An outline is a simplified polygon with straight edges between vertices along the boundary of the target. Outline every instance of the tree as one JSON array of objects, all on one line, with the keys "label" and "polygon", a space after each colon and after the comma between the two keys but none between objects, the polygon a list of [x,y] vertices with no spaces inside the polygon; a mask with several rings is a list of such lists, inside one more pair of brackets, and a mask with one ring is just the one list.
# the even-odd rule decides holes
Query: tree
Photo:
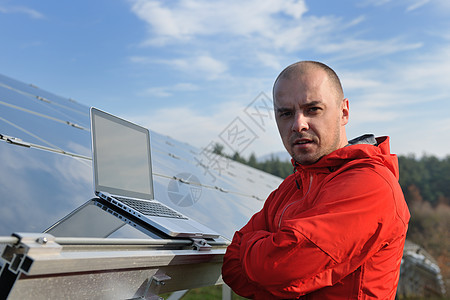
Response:
[{"label": "tree", "polygon": [[216,154],[224,156],[223,149],[224,151],[224,146],[219,143],[215,143],[213,147],[213,151],[212,152]]}]

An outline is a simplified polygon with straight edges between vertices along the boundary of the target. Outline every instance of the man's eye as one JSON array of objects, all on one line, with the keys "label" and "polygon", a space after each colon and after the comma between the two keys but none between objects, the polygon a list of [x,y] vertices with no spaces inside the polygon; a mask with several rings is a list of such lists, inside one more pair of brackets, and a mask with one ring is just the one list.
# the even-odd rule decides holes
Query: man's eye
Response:
[{"label": "man's eye", "polygon": [[310,107],[308,110],[309,113],[316,113],[320,111],[322,109],[319,107]]},{"label": "man's eye", "polygon": [[281,112],[280,114],[279,112],[279,117],[285,118],[291,116],[292,116],[292,112]]}]

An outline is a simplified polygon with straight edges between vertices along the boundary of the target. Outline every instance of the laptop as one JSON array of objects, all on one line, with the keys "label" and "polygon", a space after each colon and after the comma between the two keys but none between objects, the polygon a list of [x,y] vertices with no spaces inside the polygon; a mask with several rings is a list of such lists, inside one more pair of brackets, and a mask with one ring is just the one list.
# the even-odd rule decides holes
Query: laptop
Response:
[{"label": "laptop", "polygon": [[92,107],[90,111],[91,119],[91,129],[95,194],[99,197],[98,202],[103,209],[121,219],[125,218],[127,223],[140,224],[136,228],[144,228],[150,231],[156,230],[170,237],[197,238],[216,238],[220,235],[206,226],[167,206],[154,198],[151,157],[150,138],[149,130],[143,127],[100,110]]}]

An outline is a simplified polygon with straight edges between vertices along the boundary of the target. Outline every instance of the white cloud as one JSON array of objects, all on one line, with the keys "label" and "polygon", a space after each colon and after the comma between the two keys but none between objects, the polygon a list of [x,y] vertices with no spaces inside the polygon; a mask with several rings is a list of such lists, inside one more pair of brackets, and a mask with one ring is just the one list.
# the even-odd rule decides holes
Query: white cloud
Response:
[{"label": "white cloud", "polygon": [[431,7],[440,12],[448,12],[450,9],[450,1],[446,0],[398,0],[394,1],[390,0],[366,0],[361,2],[357,4],[361,6],[366,6],[370,5],[373,6],[394,5],[404,7],[406,12],[410,12],[424,7],[425,6]]},{"label": "white cloud", "polygon": [[[187,70],[187,65],[193,62],[200,66],[204,64],[213,69],[214,78],[220,76],[224,69],[222,56],[229,60],[231,56],[253,60],[264,61],[269,68],[277,67],[279,63],[273,59],[267,60],[267,55],[261,53],[271,53],[280,57],[308,50],[327,55],[336,55],[338,59],[366,59],[399,52],[414,50],[422,46],[419,42],[410,43],[398,38],[383,40],[373,40],[361,38],[348,33],[349,29],[356,26],[361,27],[367,19],[365,16],[357,16],[349,20],[332,15],[324,16],[307,15],[308,8],[305,1],[301,0],[227,1],[185,0],[166,2],[146,0],[130,0],[132,4],[131,10],[148,25],[149,33],[144,45],[151,46],[165,46],[169,44],[180,44],[182,48],[177,52],[182,56],[193,56],[186,51],[198,52],[207,47],[210,53],[199,57],[197,61],[173,60],[173,64]],[[385,3],[381,3],[377,1],[377,6]],[[140,61],[137,56],[134,61]]]},{"label": "white cloud", "polygon": [[380,79],[376,78],[372,72],[368,71],[357,71],[359,72],[351,71],[343,71],[339,75],[342,84],[344,88],[344,93],[346,89],[347,90],[359,90],[371,88],[377,88],[382,87],[382,83]]},{"label": "white cloud", "polygon": [[[181,141],[188,142],[196,146],[205,146],[227,126],[236,116],[237,112],[243,111],[244,107],[237,103],[231,102],[218,106],[215,111],[208,115],[203,114],[203,111],[198,111],[187,106],[181,106],[152,110],[140,116],[129,116],[129,119],[134,121],[154,131],[168,135]],[[195,131],[202,134],[194,134]]]},{"label": "white cloud", "polygon": [[399,85],[410,88],[416,93],[419,91],[427,92],[431,91],[433,92],[427,95],[429,98],[433,99],[435,95],[445,94],[446,95],[450,95],[450,91],[448,83],[450,82],[450,43],[441,44],[437,50],[432,51],[425,53],[421,53],[415,57],[412,58],[412,63],[406,65],[399,69]]},{"label": "white cloud", "polygon": [[263,66],[266,66],[278,71],[282,69],[283,67],[280,61],[280,57],[277,55],[272,54],[264,52],[261,52],[257,54],[258,61],[259,60]]},{"label": "white cloud", "polygon": [[159,1],[141,0],[133,0],[131,9],[138,17],[148,24],[152,35],[146,43],[153,44],[159,44],[171,40],[188,40],[195,36],[208,36],[225,33],[240,36],[248,36],[254,34],[265,36],[266,32],[276,25],[274,21],[276,15],[281,13],[295,19],[299,19],[307,10],[305,2],[301,0],[297,1],[292,0],[284,1],[263,0],[241,1],[208,1],[204,0],[192,1],[187,0],[168,3]]},{"label": "white cloud", "polygon": [[383,5],[392,1],[393,0],[366,0],[361,2],[362,5],[370,5],[379,6]]},{"label": "white cloud", "polygon": [[137,93],[138,95],[139,96],[144,97],[161,98],[168,97],[172,96],[175,92],[189,92],[196,91],[200,88],[199,87],[193,84],[189,83],[178,83],[173,86],[169,86],[151,87]]},{"label": "white cloud", "polygon": [[434,0],[433,3],[441,12],[446,12],[450,11],[450,1],[446,0]]},{"label": "white cloud", "polygon": [[168,87],[151,87],[144,90],[140,91],[137,92],[137,95],[141,97],[148,97],[163,98],[172,96],[172,93]]},{"label": "white cloud", "polygon": [[374,66],[370,69],[358,71],[341,71],[341,76],[345,92],[350,95],[350,116],[349,131],[351,137],[362,133],[371,132],[392,136],[393,151],[402,154],[414,153],[418,155],[425,153],[441,156],[447,155],[450,148],[450,140],[445,138],[450,130],[450,120],[447,116],[447,112],[450,111],[450,88],[448,84],[450,80],[450,43],[440,45],[439,49],[426,52],[421,52],[398,61],[387,61],[382,65]]},{"label": "white cloud", "polygon": [[33,9],[23,6],[0,6],[0,13],[11,14],[25,14],[32,18],[37,19],[44,19],[45,17],[43,14]]},{"label": "white cloud", "polygon": [[422,47],[423,43],[411,43],[405,42],[397,38],[383,41],[350,39],[337,42],[330,42],[324,41],[324,46],[317,51],[329,54],[335,54],[334,59],[341,60],[360,58],[366,58],[370,57],[372,59],[375,57],[383,56],[400,52],[412,50],[415,50]]},{"label": "white cloud", "polygon": [[192,62],[184,60],[175,60],[174,64],[181,69],[192,69],[199,72],[205,73],[211,77],[212,79],[216,78],[227,70],[227,66],[222,62],[207,55],[197,56],[199,57],[194,58]]},{"label": "white cloud", "polygon": [[128,58],[129,61],[133,63],[140,64],[146,64],[154,62],[154,59],[150,58],[151,57],[141,56],[132,56]]},{"label": "white cloud", "polygon": [[177,18],[173,14],[171,10],[162,6],[160,2],[154,1],[146,1],[136,0],[132,6],[132,10],[137,16],[151,25],[159,36],[167,36],[172,37],[179,38],[183,36],[183,28],[177,24]]},{"label": "white cloud", "polygon": [[[423,103],[423,105],[437,101],[442,101],[450,96],[450,88],[447,86],[450,81],[450,44],[441,47],[443,48],[426,54],[421,53],[408,59],[407,62],[387,62],[383,65],[375,68],[359,71],[342,71],[341,76],[344,88],[347,94],[358,95],[359,99],[354,99],[363,102],[368,102],[363,106],[373,108],[389,108],[396,111],[400,114],[404,114],[410,105]],[[380,121],[386,119],[385,116],[380,116]],[[414,63],[407,63],[410,61]]]},{"label": "white cloud", "polygon": [[[246,115],[244,111],[247,107],[237,102],[229,102],[216,105],[215,109],[211,110],[211,114],[204,114],[204,111],[199,111],[187,106],[180,106],[153,110],[141,115],[136,115],[125,117],[156,132],[167,135],[177,140],[188,143],[198,148],[206,147],[212,142],[225,143],[219,137],[230,125],[237,117],[256,135],[256,139],[245,149],[242,155],[248,157],[251,152],[261,155],[282,150],[283,146],[279,137],[276,125],[273,116],[266,119],[264,130],[259,127]],[[231,154],[233,151],[229,149],[224,150]]]},{"label": "white cloud", "polygon": [[145,56],[132,56],[127,59],[134,64],[146,65],[147,64],[162,64],[167,65],[175,69],[175,70],[184,72],[193,75],[197,78],[208,79],[216,79],[226,73],[228,67],[225,62],[219,60],[214,58],[208,54],[200,54],[196,56],[192,55],[188,57],[168,60],[166,59],[156,59],[151,57]]},{"label": "white cloud", "polygon": [[413,3],[406,8],[406,11],[412,11],[417,9],[429,3],[431,1],[429,0],[419,0],[421,1],[417,1]]},{"label": "white cloud", "polygon": [[[446,40],[436,51],[426,39],[409,40],[409,33],[395,33],[382,37],[371,36],[371,15],[357,15],[350,18],[333,15],[308,15],[305,1],[204,1],[184,0],[168,2],[137,0],[133,2],[133,12],[150,27],[146,45],[176,47],[177,51],[169,52],[176,57],[163,60],[151,59],[146,56],[136,56],[130,60],[139,63],[165,64],[177,70],[198,78],[199,74],[209,79],[219,79],[229,88],[231,96],[246,91],[232,92],[239,85],[248,89],[247,93],[254,93],[255,85],[262,90],[270,89],[276,75],[273,70],[281,70],[287,61],[306,58],[321,59],[337,65],[346,93],[350,95],[351,121],[352,130],[363,130],[367,128],[399,134],[394,138],[407,144],[404,138],[414,139],[411,129],[420,130],[420,126],[409,119],[418,120],[430,124],[433,119],[431,115],[421,116],[422,110],[415,110],[423,102],[432,114],[449,108],[447,104],[432,109],[432,103],[443,102],[450,94],[448,86],[450,75],[450,46]],[[166,133],[180,140],[185,140],[189,130],[198,125],[204,135],[194,137],[201,145],[217,135],[237,114],[226,110],[220,113],[216,111],[209,116],[203,116],[204,112],[195,112],[186,106],[155,113],[151,118],[157,121],[152,126],[156,131]],[[370,6],[392,5],[404,12],[417,11],[426,7],[450,7],[449,1],[429,0],[406,1],[372,0],[361,4]],[[172,95],[169,87],[165,86],[146,91],[165,96]],[[242,66],[250,71],[248,75],[234,76]],[[280,146],[277,133],[270,137]],[[265,72],[255,74],[255,64]],[[436,131],[441,133],[445,126],[441,124]],[[363,65],[364,61],[375,62],[369,66]]]},{"label": "white cloud", "polygon": [[284,48],[289,51],[306,46],[305,39],[323,31],[329,31],[335,26],[329,26],[331,21],[327,18],[309,18],[305,19],[304,14],[308,11],[304,0],[280,0],[224,1],[208,1],[204,0],[192,1],[182,1],[170,2],[170,4],[147,0],[134,0],[131,10],[149,26],[149,36],[143,45],[160,46],[170,43],[185,43],[191,39],[214,38],[225,42],[225,47],[229,47],[234,43],[234,39],[239,39],[239,51],[245,51],[244,47]]},{"label": "white cloud", "polygon": [[208,55],[199,55],[199,56],[182,59],[177,59],[161,61],[159,62],[169,65],[177,70],[193,74],[196,74],[196,78],[197,77],[208,79],[216,79],[227,71],[228,67],[225,63]]}]

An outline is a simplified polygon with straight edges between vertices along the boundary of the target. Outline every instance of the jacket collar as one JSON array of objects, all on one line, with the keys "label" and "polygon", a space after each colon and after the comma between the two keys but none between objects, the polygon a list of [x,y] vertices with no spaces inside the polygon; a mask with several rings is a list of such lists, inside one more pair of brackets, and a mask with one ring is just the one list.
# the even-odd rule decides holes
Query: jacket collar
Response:
[{"label": "jacket collar", "polygon": [[302,172],[308,171],[311,172],[331,172],[338,169],[345,164],[350,161],[358,159],[373,159],[389,168],[394,175],[398,178],[398,161],[396,155],[390,154],[389,137],[385,136],[376,138],[372,135],[364,135],[349,141],[348,145],[342,148],[338,149],[323,157],[315,163],[310,165],[301,165],[292,159],[291,161],[295,170]]},{"label": "jacket collar", "polygon": [[372,134],[364,134],[364,135],[357,137],[349,141],[347,146],[361,144],[367,144],[376,146],[378,144],[376,139],[374,135]]}]

